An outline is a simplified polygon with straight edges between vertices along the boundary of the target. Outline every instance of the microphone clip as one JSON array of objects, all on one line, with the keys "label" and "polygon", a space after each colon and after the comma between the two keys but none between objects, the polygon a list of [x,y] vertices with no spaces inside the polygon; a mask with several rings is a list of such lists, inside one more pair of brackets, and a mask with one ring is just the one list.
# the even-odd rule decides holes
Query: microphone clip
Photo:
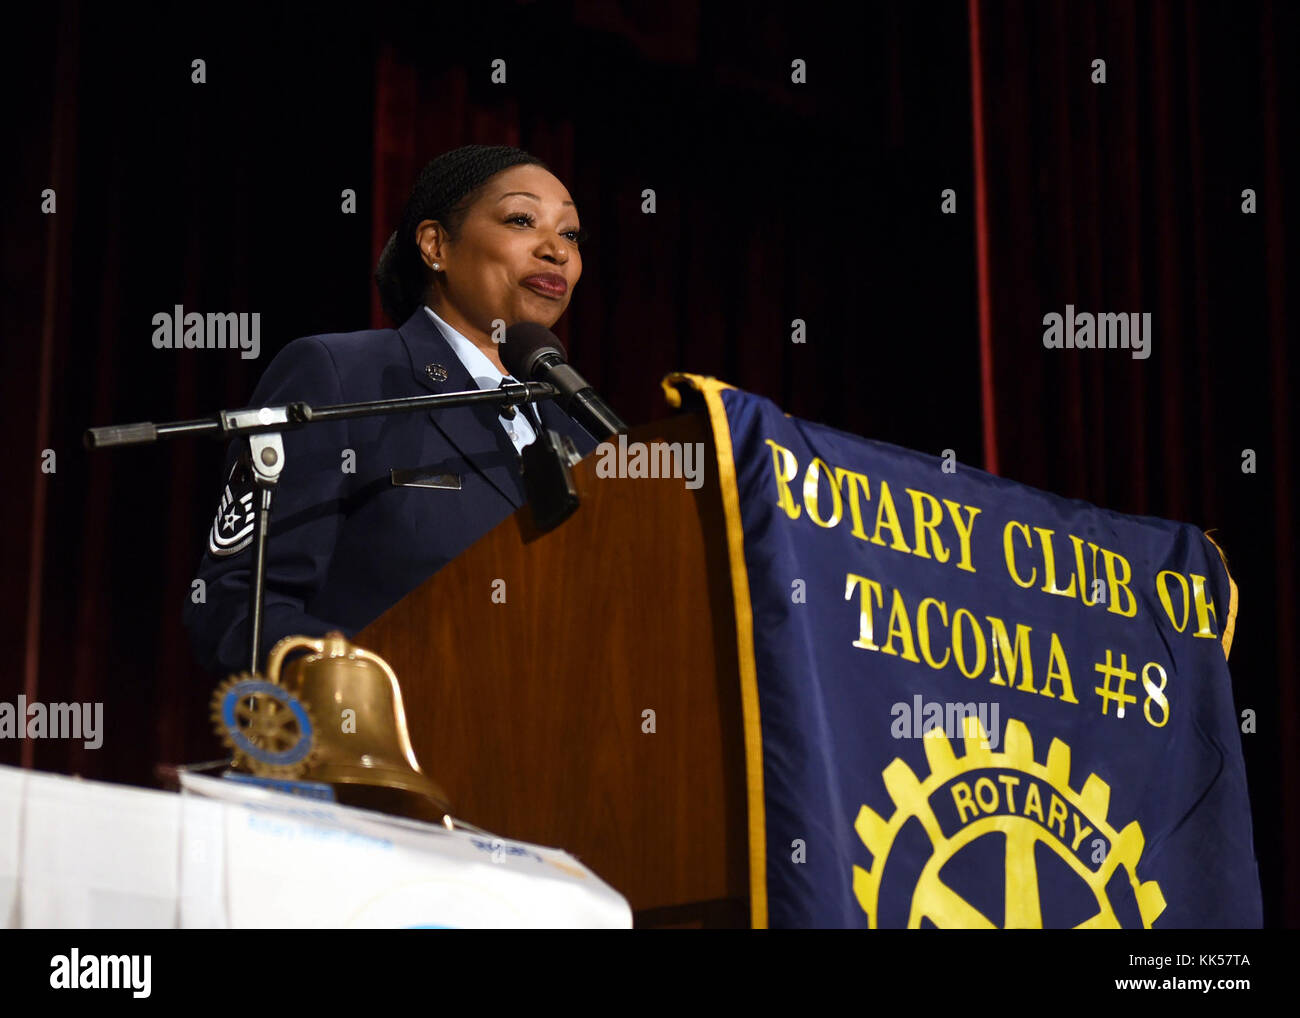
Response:
[{"label": "microphone clip", "polygon": [[[509,403],[503,403],[499,405],[499,412],[501,417],[513,421],[517,413],[517,404]],[[505,389],[509,383],[506,378],[503,377],[498,388]]]}]

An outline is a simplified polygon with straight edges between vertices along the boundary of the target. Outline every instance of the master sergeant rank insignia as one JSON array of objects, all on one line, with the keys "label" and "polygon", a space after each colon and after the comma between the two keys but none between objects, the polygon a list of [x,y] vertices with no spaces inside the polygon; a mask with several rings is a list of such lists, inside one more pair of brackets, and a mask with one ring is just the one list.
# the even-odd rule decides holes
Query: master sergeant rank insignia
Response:
[{"label": "master sergeant rank insignia", "polygon": [[233,466],[209,534],[209,552],[216,557],[227,557],[238,553],[251,544],[254,528],[254,499],[255,491],[249,468],[241,457]]}]

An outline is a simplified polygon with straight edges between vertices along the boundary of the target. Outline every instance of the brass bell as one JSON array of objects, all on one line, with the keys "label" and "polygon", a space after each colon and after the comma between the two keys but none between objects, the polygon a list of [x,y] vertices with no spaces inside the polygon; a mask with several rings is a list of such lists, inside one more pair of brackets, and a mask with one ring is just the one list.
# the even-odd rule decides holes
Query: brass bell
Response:
[{"label": "brass bell", "polygon": [[[399,683],[391,667],[380,656],[352,644],[339,632],[331,632],[322,638],[292,636],[279,640],[268,655],[266,677],[306,703],[318,727],[318,745],[301,780],[331,784],[340,803],[442,824],[452,811],[444,790],[422,771],[411,746]],[[281,668],[287,653],[304,647],[315,652],[289,661],[282,681]]]}]

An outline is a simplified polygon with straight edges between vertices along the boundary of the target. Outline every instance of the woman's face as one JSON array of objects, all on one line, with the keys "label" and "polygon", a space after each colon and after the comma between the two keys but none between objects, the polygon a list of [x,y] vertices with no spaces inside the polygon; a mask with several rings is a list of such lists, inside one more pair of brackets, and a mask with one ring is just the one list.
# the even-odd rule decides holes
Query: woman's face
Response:
[{"label": "woman's face", "polygon": [[567,188],[551,173],[534,165],[515,166],[494,176],[466,216],[459,238],[453,243],[441,227],[427,220],[418,225],[417,236],[426,264],[439,263],[439,296],[474,330],[491,335],[496,318],[508,325],[521,321],[534,321],[551,328],[566,309],[583,268],[577,238],[581,223]]}]

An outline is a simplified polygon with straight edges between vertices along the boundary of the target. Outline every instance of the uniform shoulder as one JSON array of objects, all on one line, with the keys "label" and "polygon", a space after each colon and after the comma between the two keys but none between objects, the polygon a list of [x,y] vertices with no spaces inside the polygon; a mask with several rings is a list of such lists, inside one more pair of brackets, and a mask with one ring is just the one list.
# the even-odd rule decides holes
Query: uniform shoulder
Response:
[{"label": "uniform shoulder", "polygon": [[297,338],[285,346],[281,353],[305,356],[325,351],[340,368],[357,360],[374,358],[378,350],[401,348],[401,339],[396,329],[383,328],[334,333],[318,334]]},{"label": "uniform shoulder", "polygon": [[339,392],[365,391],[372,387],[371,378],[386,365],[407,359],[401,338],[395,329],[371,329],[350,332],[309,335],[293,339],[274,355],[259,382],[257,396],[264,400],[291,390],[297,393],[293,398],[321,400],[327,394],[337,397]]},{"label": "uniform shoulder", "polygon": [[397,359],[405,359],[405,347],[396,329],[384,328],[304,336],[291,341],[276,356],[277,360],[283,359],[294,362],[305,360],[316,361],[328,359],[341,378],[345,379],[354,374]]}]

